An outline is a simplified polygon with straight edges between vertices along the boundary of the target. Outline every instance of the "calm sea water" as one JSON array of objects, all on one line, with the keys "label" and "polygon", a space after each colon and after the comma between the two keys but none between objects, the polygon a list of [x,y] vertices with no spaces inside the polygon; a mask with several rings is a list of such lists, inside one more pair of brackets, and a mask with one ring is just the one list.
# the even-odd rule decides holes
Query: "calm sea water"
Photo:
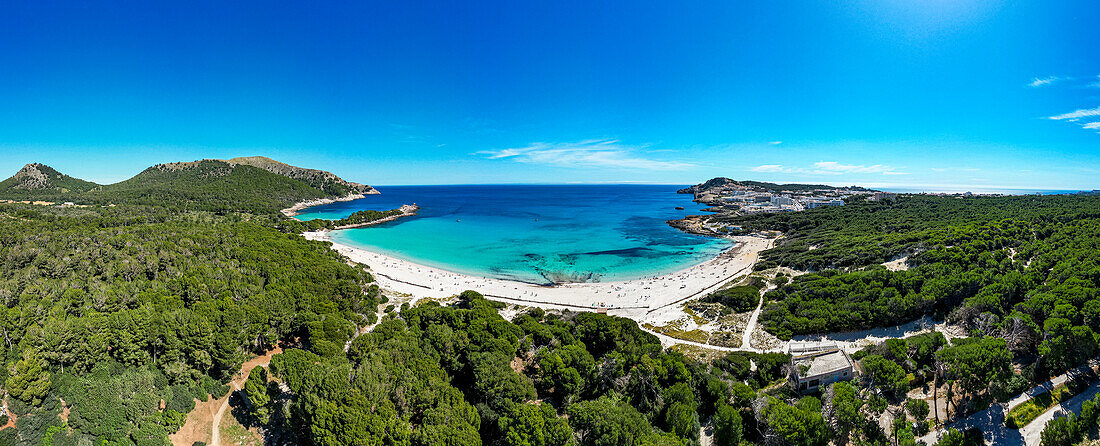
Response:
[{"label": "calm sea water", "polygon": [[472,275],[537,283],[568,281],[599,281],[622,280],[675,271],[709,259],[731,245],[729,241],[687,234],[668,226],[664,221],[700,212],[703,207],[692,202],[691,195],[674,193],[683,186],[659,185],[457,185],[453,186],[402,186],[378,187],[382,194],[358,200],[309,208],[297,218],[304,220],[317,218],[336,219],[364,209],[382,210],[396,208],[402,204],[415,203],[421,207],[419,215],[375,226],[333,232],[333,240],[429,266]]}]

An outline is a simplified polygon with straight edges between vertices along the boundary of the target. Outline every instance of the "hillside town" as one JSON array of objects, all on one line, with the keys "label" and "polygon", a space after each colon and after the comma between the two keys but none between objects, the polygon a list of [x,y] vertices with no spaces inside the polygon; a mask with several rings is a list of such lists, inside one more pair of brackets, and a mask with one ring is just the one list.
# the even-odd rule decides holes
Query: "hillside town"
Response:
[{"label": "hillside town", "polygon": [[871,201],[896,200],[896,194],[853,186],[849,187],[835,187],[820,185],[782,185],[750,181],[737,181],[726,178],[716,178],[700,185],[680,190],[679,193],[694,193],[694,201],[711,206],[710,211],[718,213],[754,214],[784,212],[795,212],[829,206],[843,206],[846,199],[859,196]]}]

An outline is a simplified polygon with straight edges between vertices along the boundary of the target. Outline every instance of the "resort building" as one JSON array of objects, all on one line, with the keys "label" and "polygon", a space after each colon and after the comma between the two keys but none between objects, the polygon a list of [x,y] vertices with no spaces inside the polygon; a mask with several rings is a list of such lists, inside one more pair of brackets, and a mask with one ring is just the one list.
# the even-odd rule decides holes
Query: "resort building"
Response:
[{"label": "resort building", "polygon": [[783,205],[789,206],[794,205],[795,202],[794,199],[787,195],[781,196],[775,196],[771,198],[771,204],[775,206],[785,206]]},{"label": "resort building", "polygon": [[798,349],[797,347],[791,347],[791,371],[789,377],[793,388],[800,393],[814,393],[835,382],[852,380],[855,376],[856,371],[854,362],[848,354],[836,347],[819,346],[815,348]]},{"label": "resort building", "polygon": [[831,206],[844,206],[844,201],[840,199],[834,199],[832,200],[811,201],[807,201],[804,203],[806,209],[813,209],[818,207]]},{"label": "resort building", "polygon": [[878,191],[880,192],[874,192],[871,198],[868,199],[871,201],[891,201],[896,200],[896,193],[884,192]]}]

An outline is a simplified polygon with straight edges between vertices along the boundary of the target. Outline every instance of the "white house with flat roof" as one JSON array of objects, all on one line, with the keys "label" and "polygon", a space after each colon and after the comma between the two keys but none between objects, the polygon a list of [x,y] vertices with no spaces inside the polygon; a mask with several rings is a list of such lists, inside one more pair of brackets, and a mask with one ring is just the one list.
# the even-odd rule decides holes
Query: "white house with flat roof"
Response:
[{"label": "white house with flat roof", "polygon": [[833,347],[819,350],[798,352],[792,350],[790,380],[795,390],[801,393],[814,393],[835,382],[852,380],[856,374],[854,361],[843,350]]}]

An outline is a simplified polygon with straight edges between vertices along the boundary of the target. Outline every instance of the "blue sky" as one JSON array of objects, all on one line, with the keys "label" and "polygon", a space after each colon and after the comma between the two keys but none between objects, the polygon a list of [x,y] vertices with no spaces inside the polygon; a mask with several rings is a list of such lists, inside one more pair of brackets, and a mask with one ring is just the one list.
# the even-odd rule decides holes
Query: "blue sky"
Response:
[{"label": "blue sky", "polygon": [[845,2],[572,2],[186,2],[67,2],[14,0],[0,5],[0,172],[13,172],[27,162],[44,162],[74,176],[101,182],[121,181],[153,163],[260,154],[372,184],[636,182],[694,183],[716,176],[773,181],[969,189],[1000,188],[1100,189],[1100,4],[1094,1],[1032,2],[958,0],[888,0]]}]

